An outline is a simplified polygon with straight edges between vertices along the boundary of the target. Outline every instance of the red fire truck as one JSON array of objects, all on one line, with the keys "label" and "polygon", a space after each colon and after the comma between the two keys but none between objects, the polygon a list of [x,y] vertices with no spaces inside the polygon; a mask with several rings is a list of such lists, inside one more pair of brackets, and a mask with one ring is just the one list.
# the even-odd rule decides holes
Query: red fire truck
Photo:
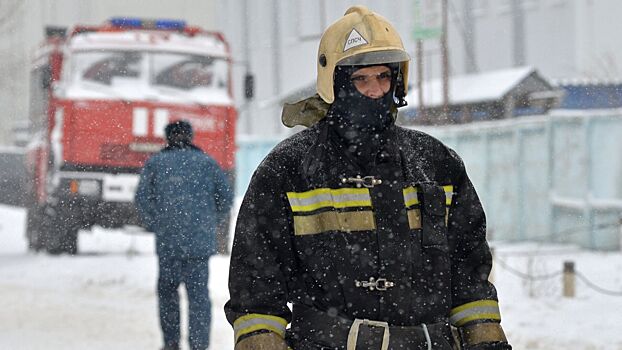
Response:
[{"label": "red fire truck", "polygon": [[[31,177],[32,200],[29,206],[27,233],[30,249],[76,254],[78,230],[96,225],[104,227],[118,227],[138,224],[133,204],[133,198],[142,165],[149,156],[165,146],[164,127],[169,122],[182,119],[190,122],[195,132],[195,143],[217,161],[233,181],[234,169],[236,110],[233,105],[231,82],[231,59],[228,45],[221,33],[207,31],[173,20],[147,20],[136,18],[114,18],[99,26],[76,26],[67,32],[62,28],[47,28],[45,42],[36,53],[31,70],[31,90],[30,121],[34,132],[28,149],[28,166]],[[226,228],[220,228],[220,243],[226,242]]]}]

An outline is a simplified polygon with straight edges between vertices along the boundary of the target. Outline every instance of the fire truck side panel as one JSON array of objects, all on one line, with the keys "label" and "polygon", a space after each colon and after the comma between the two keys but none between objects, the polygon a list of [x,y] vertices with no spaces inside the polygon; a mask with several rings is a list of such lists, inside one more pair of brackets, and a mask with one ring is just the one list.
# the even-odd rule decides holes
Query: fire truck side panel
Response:
[{"label": "fire truck side panel", "polygon": [[214,158],[224,170],[233,170],[233,146],[235,127],[235,110],[230,106],[202,106],[198,107],[168,104],[159,104],[139,102],[99,101],[63,101],[60,106],[63,111],[64,126],[62,130],[62,151],[63,169],[75,169],[81,165],[88,165],[92,168],[128,169],[139,169],[149,156],[165,145],[164,126],[169,122],[182,119],[189,121],[193,126],[195,133],[195,143]]}]

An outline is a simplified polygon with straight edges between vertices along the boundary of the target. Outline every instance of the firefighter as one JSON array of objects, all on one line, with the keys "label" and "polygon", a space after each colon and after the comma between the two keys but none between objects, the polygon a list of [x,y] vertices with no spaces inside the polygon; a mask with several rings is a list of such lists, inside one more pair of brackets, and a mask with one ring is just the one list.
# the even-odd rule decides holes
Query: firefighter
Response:
[{"label": "firefighter", "polygon": [[210,339],[211,307],[208,286],[210,256],[216,253],[216,225],[227,217],[232,201],[232,193],[225,175],[215,161],[192,143],[192,127],[187,121],[177,121],[166,125],[165,132],[168,144],[162,151],[154,155],[147,161],[141,174],[135,200],[137,208],[143,222],[148,230],[155,233],[159,268],[158,282],[157,286],[160,322],[164,345],[163,350],[178,350],[180,339],[180,316],[178,287],[183,283],[186,289],[188,300],[189,328],[188,332],[190,348],[194,350],[203,350],[208,348]]},{"label": "firefighter", "polygon": [[[486,240],[485,215],[473,186],[458,155],[439,141],[424,133],[399,127],[394,124],[398,107],[405,105],[409,58],[395,29],[386,19],[362,6],[354,6],[326,30],[321,39],[317,59],[317,95],[284,108],[282,117],[285,126],[304,125],[309,127],[278,144],[256,170],[242,204],[237,222],[229,275],[230,299],[225,306],[226,315],[234,329],[236,349],[434,349],[511,350],[500,324],[500,315],[496,290],[487,280],[491,267],[491,254]],[[457,331],[457,340],[452,335],[452,325]]]}]

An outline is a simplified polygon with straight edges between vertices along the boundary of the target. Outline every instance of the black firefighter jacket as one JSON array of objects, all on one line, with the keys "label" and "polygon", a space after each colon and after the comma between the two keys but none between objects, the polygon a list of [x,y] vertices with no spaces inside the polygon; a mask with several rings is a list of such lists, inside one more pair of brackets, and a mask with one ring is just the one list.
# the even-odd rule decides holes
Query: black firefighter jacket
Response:
[{"label": "black firefighter jacket", "polygon": [[232,252],[229,279],[230,299],[225,307],[227,318],[234,327],[236,339],[264,331],[271,331],[283,336],[292,316],[288,304],[309,306],[321,311],[351,319],[368,319],[387,322],[391,325],[411,325],[448,321],[457,326],[478,322],[501,322],[495,288],[487,280],[491,266],[491,256],[485,236],[485,214],[460,158],[442,143],[425,133],[393,126],[387,132],[387,142],[379,152],[375,163],[362,168],[348,158],[340,148],[329,140],[325,120],[283,141],[265,158],[254,174],[239,213]]}]

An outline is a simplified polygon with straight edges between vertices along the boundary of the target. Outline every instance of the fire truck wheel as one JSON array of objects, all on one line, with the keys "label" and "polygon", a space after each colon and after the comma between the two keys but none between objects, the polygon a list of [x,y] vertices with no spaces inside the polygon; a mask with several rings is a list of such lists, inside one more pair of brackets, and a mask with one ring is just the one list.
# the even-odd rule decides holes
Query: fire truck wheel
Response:
[{"label": "fire truck wheel", "polygon": [[73,255],[77,254],[78,227],[73,222],[70,216],[66,215],[63,215],[62,211],[52,208],[48,208],[43,217],[44,224],[43,226],[47,232],[46,247],[47,253],[55,255],[66,253],[67,254]]},{"label": "fire truck wheel", "polygon": [[42,250],[45,246],[45,240],[42,234],[41,229],[41,220],[42,210],[38,205],[34,205],[28,208],[27,217],[26,233],[26,237],[28,242],[28,249],[32,251],[38,251]]}]

